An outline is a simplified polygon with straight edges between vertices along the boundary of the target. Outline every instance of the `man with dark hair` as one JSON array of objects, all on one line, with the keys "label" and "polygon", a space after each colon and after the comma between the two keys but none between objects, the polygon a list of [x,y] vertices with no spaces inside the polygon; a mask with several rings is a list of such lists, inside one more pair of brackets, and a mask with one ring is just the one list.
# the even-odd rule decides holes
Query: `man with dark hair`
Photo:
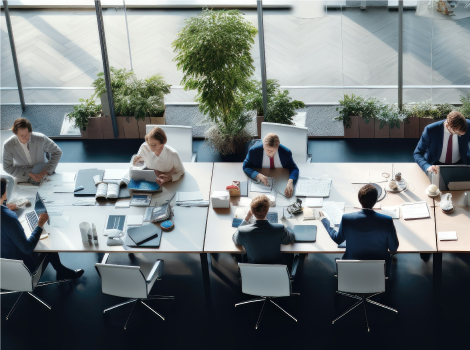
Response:
[{"label": "man with dark hair", "polygon": [[[250,210],[240,226],[234,234],[232,239],[235,244],[244,246],[247,254],[248,263],[261,264],[285,264],[284,260],[282,256],[280,248],[281,244],[286,245],[294,242],[294,235],[290,233],[282,224],[271,224],[266,220],[266,216],[269,210],[269,199],[264,195],[260,195],[253,199]],[[254,214],[256,222],[250,225],[248,222]]]},{"label": "man with dark hair", "polygon": [[332,239],[338,244],[340,244],[346,241],[346,250],[343,259],[372,260],[386,260],[388,269],[390,266],[391,254],[397,251],[399,243],[394,224],[393,219],[389,216],[377,213],[372,209],[377,200],[378,194],[377,189],[371,185],[365,185],[359,190],[358,199],[362,206],[362,210],[358,212],[345,214],[342,217],[341,223],[338,231],[330,227],[330,221],[320,211],[320,219],[322,223]]},{"label": "man with dark hair", "polygon": [[[37,226],[33,231],[30,237],[27,238],[23,228],[16,214],[5,206],[1,205],[1,258],[17,260],[22,260],[31,272],[35,271],[36,267],[43,258],[43,254],[33,253],[43,230],[43,226],[48,220],[48,214],[40,214]],[[76,279],[83,275],[84,271],[80,269],[74,271],[62,265],[58,253],[47,253],[46,259],[43,265],[44,270],[49,262],[57,272],[57,280],[70,279]],[[1,203],[7,200],[7,181],[2,177],[0,181],[1,187]]]},{"label": "man with dark hair", "polygon": [[[35,184],[40,183],[44,176],[53,174],[58,164],[62,154],[61,149],[48,137],[41,133],[33,132],[31,124],[26,118],[18,118],[14,123],[12,130],[14,134],[3,143],[3,168],[6,173],[23,181],[29,181]],[[37,173],[33,173],[33,169],[35,165],[42,165],[43,169],[38,171]],[[46,158],[46,153],[51,157],[48,161]]]},{"label": "man with dark hair", "polygon": [[453,111],[448,114],[446,121],[439,121],[426,126],[413,155],[416,162],[430,177],[432,172],[437,174],[438,165],[466,164],[470,164],[470,150],[469,146],[470,136],[469,126],[470,122],[460,112]]}]

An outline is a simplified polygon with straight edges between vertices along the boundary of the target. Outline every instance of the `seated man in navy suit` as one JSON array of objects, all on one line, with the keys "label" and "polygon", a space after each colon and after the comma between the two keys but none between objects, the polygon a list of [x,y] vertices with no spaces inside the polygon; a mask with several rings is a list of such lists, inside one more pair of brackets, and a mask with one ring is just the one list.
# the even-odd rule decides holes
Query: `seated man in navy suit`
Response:
[{"label": "seated man in navy suit", "polygon": [[391,259],[391,254],[397,251],[399,243],[394,224],[393,219],[389,216],[377,213],[372,209],[377,200],[378,194],[377,189],[373,186],[368,184],[359,189],[358,198],[363,210],[353,213],[344,214],[338,231],[330,227],[330,222],[320,211],[320,219],[322,223],[332,239],[338,244],[340,244],[346,241],[346,250],[343,259],[364,260],[385,260],[387,265],[387,271],[389,271]]},{"label": "seated man in navy suit", "polygon": [[293,194],[294,189],[294,185],[297,181],[299,176],[299,170],[293,159],[291,150],[280,144],[279,137],[273,133],[268,133],[263,140],[263,142],[255,145],[249,150],[246,158],[243,164],[243,169],[246,174],[253,179],[257,178],[269,187],[269,184],[266,176],[252,169],[255,168],[288,168],[290,175],[285,191],[285,195],[290,198]]},{"label": "seated man in navy suit", "polygon": [[[269,199],[264,195],[260,195],[253,199],[250,210],[238,229],[233,235],[232,239],[235,244],[244,246],[247,255],[248,263],[259,264],[285,264],[281,251],[281,245],[286,245],[294,242],[294,235],[290,233],[282,224],[272,224],[266,220],[266,216],[269,210],[270,204]],[[257,221],[251,225],[247,223],[251,218],[253,214]]]},{"label": "seated man in navy suit", "polygon": [[470,164],[470,151],[469,147],[470,135],[469,127],[470,121],[466,119],[462,114],[456,111],[453,111],[448,114],[446,121],[439,121],[429,125],[425,128],[413,155],[416,162],[430,177],[432,172],[437,174],[438,165],[466,164]]}]

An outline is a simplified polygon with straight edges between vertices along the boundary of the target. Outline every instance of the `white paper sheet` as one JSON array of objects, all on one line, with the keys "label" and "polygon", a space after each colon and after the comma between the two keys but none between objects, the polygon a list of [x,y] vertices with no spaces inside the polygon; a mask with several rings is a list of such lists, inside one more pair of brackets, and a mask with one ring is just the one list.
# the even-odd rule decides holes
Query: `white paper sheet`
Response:
[{"label": "white paper sheet", "polygon": [[127,225],[130,226],[137,226],[142,225],[143,221],[143,215],[127,215]]},{"label": "white paper sheet", "polygon": [[306,198],[305,201],[305,206],[308,207],[322,207],[323,205],[323,198],[321,197],[319,198]]},{"label": "white paper sheet", "polygon": [[456,231],[447,231],[445,232],[438,232],[438,237],[440,241],[454,240],[458,240]]},{"label": "white paper sheet", "polygon": [[121,180],[126,174],[128,170],[129,169],[105,169],[103,180],[105,181],[110,180]]},{"label": "white paper sheet", "polygon": [[50,217],[50,225],[54,227],[68,227],[70,222],[70,217],[68,216],[54,216]]},{"label": "white paper sheet", "polygon": [[93,206],[96,204],[96,200],[93,196],[93,198],[85,198],[76,200],[73,204],[75,206]]},{"label": "white paper sheet", "polygon": [[128,199],[125,199],[127,200],[120,200],[115,203],[115,208],[129,208],[130,206],[130,201],[132,200]]},{"label": "white paper sheet", "polygon": [[54,193],[73,193],[75,188],[75,184],[73,183],[63,183],[62,185],[54,187]]},{"label": "white paper sheet", "polygon": [[176,197],[176,202],[177,202],[198,201],[203,200],[203,196],[201,192],[199,191],[195,191],[193,192],[177,192]]},{"label": "white paper sheet", "polygon": [[424,201],[420,201],[422,202],[417,202],[401,204],[401,211],[403,219],[407,220],[408,219],[414,219],[429,218],[430,216],[428,206],[426,202]]},{"label": "white paper sheet", "polygon": [[332,181],[329,179],[298,179],[295,189],[295,196],[318,197],[329,197],[331,186]]},{"label": "white paper sheet", "polygon": [[331,222],[335,225],[339,225],[341,222],[343,211],[341,208],[344,208],[344,202],[340,202],[324,201],[323,206],[321,210],[322,211],[328,214],[329,217]]}]

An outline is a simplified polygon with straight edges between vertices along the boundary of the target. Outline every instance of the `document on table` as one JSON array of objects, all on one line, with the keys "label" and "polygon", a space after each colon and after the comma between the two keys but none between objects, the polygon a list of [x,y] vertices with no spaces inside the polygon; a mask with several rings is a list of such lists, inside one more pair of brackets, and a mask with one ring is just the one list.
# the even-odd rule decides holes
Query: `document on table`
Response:
[{"label": "document on table", "polygon": [[407,203],[401,204],[401,211],[403,219],[407,220],[410,219],[417,219],[428,218],[431,216],[430,215],[427,203],[424,201],[419,202]]},{"label": "document on table", "polygon": [[318,197],[329,197],[330,193],[332,180],[330,179],[310,179],[302,178],[297,181],[295,192],[295,196]]},{"label": "document on table", "polygon": [[118,200],[115,204],[115,208],[129,208],[130,206],[130,202],[132,201],[127,199],[125,200]]},{"label": "document on table", "polygon": [[127,225],[130,226],[137,226],[142,225],[143,221],[143,215],[127,215]]},{"label": "document on table", "polygon": [[96,200],[95,197],[91,197],[93,198],[86,198],[80,199],[74,202],[73,205],[76,206],[93,206],[96,204]]},{"label": "document on table", "polygon": [[447,231],[445,232],[438,232],[438,237],[440,241],[457,240],[457,233],[454,231]]},{"label": "document on table", "polygon": [[103,180],[103,181],[112,180],[120,180],[125,176],[128,171],[128,169],[105,169]]},{"label": "document on table", "polygon": [[305,201],[305,206],[308,207],[322,207],[323,205],[323,198],[321,197],[319,198],[306,198]]},{"label": "document on table", "polygon": [[73,193],[75,188],[75,184],[73,183],[63,183],[62,185],[58,186],[54,186],[54,193]]},{"label": "document on table", "polygon": [[51,175],[48,176],[47,180],[54,183],[54,185],[60,185],[64,183],[74,183],[76,174],[73,172],[68,172],[64,173],[55,173]]},{"label": "document on table", "polygon": [[250,191],[253,192],[270,193],[274,182],[274,178],[270,177],[268,177],[269,186],[267,186],[262,182],[257,183],[253,180],[251,180],[251,182]]},{"label": "document on table", "polygon": [[199,191],[194,191],[192,192],[177,192],[176,197],[176,202],[180,202],[197,201],[201,201],[203,200],[203,196],[201,192]]},{"label": "document on table", "polygon": [[68,227],[70,222],[70,216],[51,216],[50,218],[51,226],[56,227]]},{"label": "document on table", "polygon": [[345,202],[324,201],[323,204],[321,211],[327,213],[332,224],[337,225],[341,223],[342,216],[344,212]]},{"label": "document on table", "polygon": [[382,207],[382,210],[377,211],[377,213],[383,214],[392,217],[392,219],[399,219],[400,217],[400,206],[388,206],[386,207]]}]

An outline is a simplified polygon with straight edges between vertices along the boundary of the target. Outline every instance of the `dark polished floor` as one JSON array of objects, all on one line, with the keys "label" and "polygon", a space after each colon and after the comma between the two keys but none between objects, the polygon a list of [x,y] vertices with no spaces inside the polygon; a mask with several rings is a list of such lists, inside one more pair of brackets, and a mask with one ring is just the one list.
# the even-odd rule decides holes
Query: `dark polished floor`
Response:
[{"label": "dark polished floor", "polygon": [[[70,254],[61,254],[63,262],[69,267],[86,269],[84,276],[76,282],[64,285],[38,288],[34,293],[53,306],[51,312],[30,297],[25,297],[9,321],[3,320],[16,299],[15,295],[2,296],[1,349],[137,349],[141,348],[176,349],[328,349],[451,349],[469,348],[468,338],[470,303],[470,254],[443,254],[442,299],[437,304],[434,296],[432,256],[415,254],[398,254],[392,270],[393,277],[387,283],[387,293],[376,300],[399,310],[398,315],[370,306],[368,310],[371,333],[367,333],[362,311],[356,309],[332,326],[331,321],[354,303],[350,300],[335,295],[336,283],[333,271],[335,254],[310,254],[301,266],[293,289],[301,296],[280,299],[278,303],[299,319],[297,324],[273,307],[268,307],[258,331],[254,329],[261,304],[251,304],[236,309],[233,304],[251,298],[241,293],[235,258],[228,254],[213,254],[210,276],[213,307],[211,313],[205,305],[199,255],[191,254],[155,254],[165,260],[165,277],[155,284],[152,294],[175,295],[177,301],[150,301],[150,305],[168,318],[164,322],[142,306],[137,308],[125,332],[123,326],[131,309],[129,305],[103,315],[104,308],[120,303],[123,299],[102,294],[100,280],[93,264],[101,260],[102,254]],[[308,147],[314,162],[411,162],[416,140],[358,140],[354,142],[342,140],[311,140]],[[64,162],[126,162],[141,143],[127,140],[109,141],[89,141],[59,141]],[[194,149],[199,151],[198,161],[221,161],[220,157],[207,148],[203,148],[203,141],[194,141]],[[41,280],[55,280],[55,271],[49,266]]]}]

